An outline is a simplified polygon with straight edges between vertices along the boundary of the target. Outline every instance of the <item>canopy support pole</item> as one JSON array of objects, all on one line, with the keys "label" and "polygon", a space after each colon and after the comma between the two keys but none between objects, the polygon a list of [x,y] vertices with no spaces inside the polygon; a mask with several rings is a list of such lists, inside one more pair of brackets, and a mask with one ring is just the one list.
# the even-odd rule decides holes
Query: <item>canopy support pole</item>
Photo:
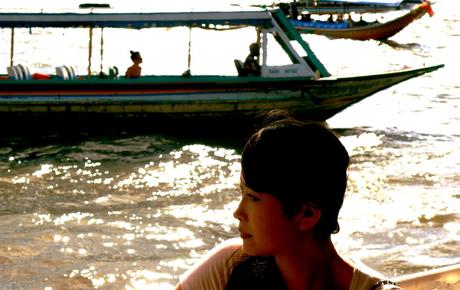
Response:
[{"label": "canopy support pole", "polygon": [[[267,53],[266,50],[266,45],[264,48],[262,48],[261,43],[261,36],[262,30],[260,27],[256,27],[256,42],[259,48],[259,53],[261,48],[262,49],[263,49],[263,57],[262,55],[263,60],[267,59],[266,58]],[[260,53],[258,57],[257,55],[257,62],[260,66],[261,63],[260,58]],[[264,38],[264,44],[268,43],[267,42],[266,38],[265,40]],[[266,65],[265,61],[262,62],[264,62],[264,65]]]},{"label": "canopy support pole", "polygon": [[189,34],[188,51],[188,63],[187,67],[190,72],[191,62],[191,43],[192,31],[192,27],[190,27],[189,30]]},{"label": "canopy support pole", "polygon": [[11,30],[11,36],[10,53],[10,66],[13,66],[14,62],[13,60],[14,56],[14,37],[15,39],[14,27],[12,27]]},{"label": "canopy support pole", "polygon": [[89,46],[88,59],[88,65],[87,72],[89,78],[91,75],[91,67],[92,49],[92,45],[93,31],[93,27],[90,27],[89,32],[89,43],[88,48]]},{"label": "canopy support pole", "polygon": [[103,32],[104,28],[101,28],[101,32],[100,47],[100,72],[104,71],[103,70],[103,47],[104,43],[103,38]]}]

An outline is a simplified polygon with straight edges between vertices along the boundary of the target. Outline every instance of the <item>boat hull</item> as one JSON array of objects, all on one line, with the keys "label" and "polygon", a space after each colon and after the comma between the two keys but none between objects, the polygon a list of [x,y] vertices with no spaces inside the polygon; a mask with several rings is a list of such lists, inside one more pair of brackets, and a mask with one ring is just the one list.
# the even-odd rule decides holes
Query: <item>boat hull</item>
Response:
[{"label": "boat hull", "polygon": [[152,76],[134,80],[121,79],[59,80],[0,81],[0,113],[46,114],[61,113],[70,114],[74,113],[99,114],[144,115],[215,118],[224,116],[241,117],[251,117],[275,108],[284,109],[301,118],[320,120],[325,120],[357,102],[379,91],[406,80],[437,69],[443,66],[442,65],[368,76],[311,79],[301,78],[274,78],[217,76],[213,77],[199,76],[189,78]]}]

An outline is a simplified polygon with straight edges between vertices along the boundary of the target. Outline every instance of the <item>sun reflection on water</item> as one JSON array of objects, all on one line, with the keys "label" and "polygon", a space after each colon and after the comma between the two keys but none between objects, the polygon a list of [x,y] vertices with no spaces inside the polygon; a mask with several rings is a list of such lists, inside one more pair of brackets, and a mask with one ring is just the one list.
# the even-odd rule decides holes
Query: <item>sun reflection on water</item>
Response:
[{"label": "sun reflection on water", "polygon": [[[77,156],[74,152],[69,154],[82,161],[72,164],[72,159],[62,164],[46,162],[36,164],[32,173],[18,171],[11,179],[11,183],[20,186],[24,190],[31,185],[36,190],[33,195],[41,200],[40,207],[36,208],[30,218],[31,223],[24,223],[24,231],[31,229],[48,232],[33,246],[39,250],[26,249],[43,257],[48,269],[53,265],[57,272],[67,271],[64,275],[45,286],[54,289],[66,288],[70,285],[81,285],[104,289],[172,289],[172,281],[177,281],[177,275],[192,264],[208,249],[223,239],[234,234],[236,222],[231,214],[237,204],[240,157],[234,150],[196,144],[182,146],[167,152],[162,152],[142,161],[128,162],[123,170],[109,167],[103,159],[108,157],[106,153],[99,155],[94,152],[88,157]],[[87,143],[82,146],[104,150],[100,145]],[[112,269],[113,261],[117,261],[117,270]],[[34,208],[36,202],[24,205]],[[9,159],[19,164],[17,157]]]}]

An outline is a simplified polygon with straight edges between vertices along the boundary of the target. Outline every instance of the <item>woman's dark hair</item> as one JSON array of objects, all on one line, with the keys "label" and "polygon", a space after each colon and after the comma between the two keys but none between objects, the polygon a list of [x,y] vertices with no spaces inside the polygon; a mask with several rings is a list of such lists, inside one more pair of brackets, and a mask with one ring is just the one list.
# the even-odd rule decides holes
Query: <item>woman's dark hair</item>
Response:
[{"label": "woman's dark hair", "polygon": [[270,256],[243,256],[233,269],[226,284],[225,290],[253,290],[257,289],[272,290],[287,290],[287,287],[279,270],[276,264],[274,257]]},{"label": "woman's dark hair", "polygon": [[139,58],[140,58],[140,52],[136,51],[130,51],[130,57],[132,61],[134,61]]},{"label": "woman's dark hair", "polygon": [[247,186],[257,192],[271,194],[281,201],[285,214],[290,217],[299,211],[305,203],[321,209],[321,216],[314,230],[318,238],[329,238],[330,234],[339,232],[338,215],[339,211],[342,206],[347,182],[347,169],[349,162],[349,156],[346,150],[334,133],[321,124],[312,122],[308,123],[298,121],[283,111],[277,110],[269,113],[266,119],[269,123],[250,137],[245,146],[242,153],[242,174]]}]

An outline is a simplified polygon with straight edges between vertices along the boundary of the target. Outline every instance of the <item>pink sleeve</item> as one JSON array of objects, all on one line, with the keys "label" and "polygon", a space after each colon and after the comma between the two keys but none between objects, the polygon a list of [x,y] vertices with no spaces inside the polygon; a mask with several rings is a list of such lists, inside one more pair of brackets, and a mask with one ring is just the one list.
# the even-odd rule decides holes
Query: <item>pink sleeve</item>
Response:
[{"label": "pink sleeve", "polygon": [[241,239],[238,238],[225,241],[217,246],[209,252],[195,265],[181,276],[180,283],[182,290],[205,290],[210,289],[217,290],[221,290],[225,289],[225,286],[234,264],[238,260],[241,247]]}]

